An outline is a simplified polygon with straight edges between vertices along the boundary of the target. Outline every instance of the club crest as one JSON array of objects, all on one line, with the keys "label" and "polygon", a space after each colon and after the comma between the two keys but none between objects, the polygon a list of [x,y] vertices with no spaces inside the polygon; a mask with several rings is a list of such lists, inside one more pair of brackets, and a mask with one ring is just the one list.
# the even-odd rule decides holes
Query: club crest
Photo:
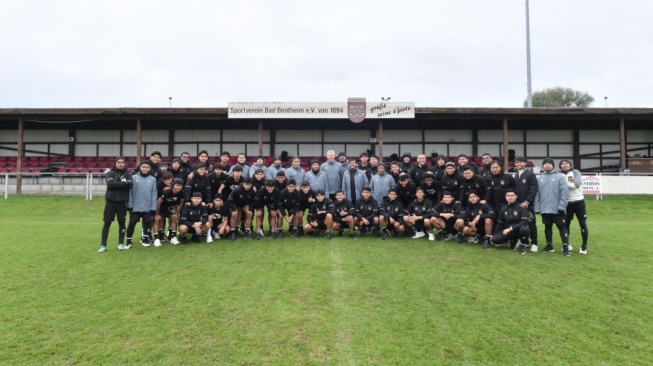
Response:
[{"label": "club crest", "polygon": [[366,98],[348,98],[348,116],[350,120],[355,123],[360,123],[365,119],[366,115]]}]

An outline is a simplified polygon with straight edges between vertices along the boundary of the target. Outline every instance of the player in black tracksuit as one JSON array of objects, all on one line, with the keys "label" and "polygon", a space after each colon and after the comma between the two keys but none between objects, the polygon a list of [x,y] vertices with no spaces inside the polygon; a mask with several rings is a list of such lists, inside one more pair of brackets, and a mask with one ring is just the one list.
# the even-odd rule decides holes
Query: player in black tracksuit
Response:
[{"label": "player in black tracksuit", "polygon": [[224,202],[223,198],[219,195],[216,195],[213,200],[213,205],[207,209],[208,215],[208,225],[211,231],[216,239],[220,239],[221,235],[226,237],[230,231],[229,221],[231,216],[229,208]]},{"label": "player in black tracksuit", "polygon": [[159,246],[164,239],[166,238],[164,232],[166,219],[167,219],[169,228],[167,238],[172,244],[179,244],[176,238],[176,234],[178,222],[178,215],[185,200],[186,193],[182,190],[184,185],[182,178],[175,178],[172,183],[172,188],[163,191],[158,200],[158,209],[155,215],[155,224],[158,242],[155,240],[155,246]]},{"label": "player in black tracksuit", "polygon": [[106,251],[107,241],[111,224],[116,216],[118,220],[119,230],[118,247],[121,251],[124,247],[125,225],[127,209],[127,203],[129,199],[129,192],[132,186],[132,178],[125,168],[126,164],[126,160],[122,156],[115,159],[114,168],[105,174],[106,178],[107,189],[105,195],[105,205],[103,217],[104,224],[102,229],[100,253]]},{"label": "player in black tracksuit", "polygon": [[[403,233],[404,227],[403,217],[405,212],[403,204],[397,198],[397,191],[394,189],[390,189],[387,196],[379,206],[379,221],[380,227],[384,233],[383,240],[385,240],[389,237],[395,235],[395,232],[399,233]],[[391,229],[387,229],[389,225]]]},{"label": "player in black tracksuit", "polygon": [[530,244],[537,246],[538,244],[538,238],[534,207],[534,201],[538,191],[538,183],[536,175],[534,174],[532,170],[525,167],[527,161],[525,157],[519,156],[515,158],[515,167],[517,171],[513,175],[515,182],[515,192],[517,195],[517,201],[522,207],[526,207],[530,213],[529,227],[530,233]]},{"label": "player in black tracksuit", "polygon": [[180,243],[187,243],[187,238],[186,236],[189,232],[192,233],[192,241],[198,243],[200,240],[200,235],[207,232],[208,228],[207,222],[208,218],[207,208],[202,203],[202,194],[199,192],[194,192],[191,197],[190,205],[184,205],[180,217],[179,233],[180,235]]},{"label": "player in black tracksuit", "polygon": [[[222,167],[216,164],[213,171],[208,176],[210,184],[211,197],[215,197],[224,181],[227,179],[228,175],[222,171]],[[226,196],[222,196],[224,200],[228,195]],[[229,194],[230,192],[224,192]]]},{"label": "player in black tracksuit", "polygon": [[515,181],[512,175],[503,172],[503,163],[497,161],[493,161],[490,166],[491,175],[489,176],[488,180],[490,184],[492,192],[492,201],[490,203],[497,213],[506,203],[506,190],[515,188]]},{"label": "player in black tracksuit", "polygon": [[335,193],[335,202],[334,200],[331,213],[333,217],[333,229],[338,230],[338,235],[342,237],[344,230],[343,228],[346,224],[349,228],[349,235],[351,239],[355,239],[354,231],[355,227],[355,209],[353,204],[349,200],[345,198],[345,193],[341,190],[337,190]]},{"label": "player in black tracksuit", "polygon": [[489,203],[491,198],[492,193],[489,182],[482,176],[474,173],[474,169],[468,165],[463,168],[463,175],[464,179],[461,185],[461,192],[458,199],[466,209],[468,202],[468,195],[470,191],[475,191],[479,197],[481,203]]},{"label": "player in black tracksuit", "polygon": [[[236,240],[236,230],[238,223],[245,220],[245,238],[252,238],[251,230],[252,214],[250,207],[253,207],[255,197],[255,193],[250,178],[242,178],[242,184],[233,190],[228,196],[227,203],[231,213],[230,228],[230,240]],[[240,168],[239,166],[234,169]]]},{"label": "player in black tracksuit", "polygon": [[298,217],[298,228],[300,237],[304,235],[304,225],[303,218],[306,211],[316,200],[316,191],[311,188],[309,181],[303,181],[299,190],[300,200],[300,205],[299,209],[297,213]]},{"label": "player in black tracksuit", "polygon": [[264,210],[266,207],[268,211],[269,235],[273,240],[275,237],[274,229],[276,226],[277,213],[280,195],[280,192],[276,189],[274,180],[270,179],[266,181],[266,182],[264,187],[257,191],[254,204],[256,219],[257,231],[258,231],[256,239],[261,240],[263,236],[262,230],[263,222]]},{"label": "player in black tracksuit", "polygon": [[439,181],[434,173],[429,171],[430,172],[425,173],[422,182],[419,186],[424,190],[425,195],[425,199],[429,200],[434,204],[440,201],[441,197],[442,189]]},{"label": "player in black tracksuit", "polygon": [[462,243],[462,234],[465,224],[465,220],[466,214],[461,204],[454,201],[454,197],[451,192],[445,191],[441,202],[434,207],[431,214],[431,224],[434,228],[439,230],[439,241],[448,240],[447,234],[453,234],[457,233],[456,240],[457,243]]},{"label": "player in black tracksuit", "polygon": [[355,223],[359,228],[360,236],[364,236],[369,228],[373,228],[373,233],[374,237],[378,236],[379,229],[378,208],[378,204],[371,194],[371,187],[364,187],[361,192],[361,197],[354,203],[356,219],[355,217]]},{"label": "player in black tracksuit", "polygon": [[[291,179],[287,181],[286,187],[280,191],[278,208],[279,212],[278,217],[281,217],[281,220],[285,219],[289,224],[289,231],[292,237],[298,238],[298,217],[297,213],[300,207],[300,196],[299,192],[296,188],[296,183],[294,179]],[[278,231],[277,234],[277,238],[282,238],[283,236],[282,231],[283,221],[277,224]]]},{"label": "player in black tracksuit", "polygon": [[399,177],[399,183],[396,184],[394,188],[396,191],[398,196],[397,198],[402,204],[405,209],[415,197],[416,185],[412,180],[410,180],[408,174],[401,174]]},{"label": "player in black tracksuit", "polygon": [[190,202],[191,195],[196,192],[200,192],[202,195],[202,202],[209,204],[212,201],[211,196],[211,187],[208,175],[206,173],[206,166],[202,164],[199,164],[192,178],[188,179],[185,186],[186,198],[186,202]]},{"label": "player in black tracksuit", "polygon": [[331,212],[333,204],[329,198],[327,198],[324,190],[318,189],[316,192],[316,200],[309,209],[307,217],[307,222],[304,226],[305,233],[309,233],[314,231],[316,236],[319,236],[322,231],[326,231],[325,237],[330,240],[331,239],[330,228],[332,227],[333,219]]},{"label": "player in black tracksuit", "polygon": [[453,196],[454,200],[459,200],[460,196],[461,188],[464,178],[462,174],[458,172],[454,163],[452,162],[447,162],[445,165],[445,173],[440,180],[442,191],[446,191],[450,192]]},{"label": "player in black tracksuit", "polygon": [[416,191],[416,198],[408,206],[403,218],[405,225],[409,228],[415,228],[415,234],[412,238],[417,239],[425,236],[424,230],[429,231],[429,240],[434,240],[434,236],[431,230],[432,228],[430,219],[431,211],[433,204],[431,200],[425,199],[425,193],[422,187],[418,187]]},{"label": "player in black tracksuit", "polygon": [[512,240],[520,240],[522,244],[517,244],[516,248],[520,254],[525,254],[525,244],[530,233],[528,226],[529,220],[529,212],[525,207],[521,207],[516,201],[517,197],[513,189],[506,190],[506,198],[507,204],[498,212],[494,233],[491,238],[492,244],[501,244],[506,243]]},{"label": "player in black tracksuit", "polygon": [[490,245],[490,238],[493,232],[496,215],[492,207],[486,203],[481,203],[479,195],[476,191],[472,190],[467,195],[469,201],[466,210],[466,224],[463,231],[464,235],[474,237],[474,243],[478,242],[478,239],[483,236],[483,248],[488,249]]}]

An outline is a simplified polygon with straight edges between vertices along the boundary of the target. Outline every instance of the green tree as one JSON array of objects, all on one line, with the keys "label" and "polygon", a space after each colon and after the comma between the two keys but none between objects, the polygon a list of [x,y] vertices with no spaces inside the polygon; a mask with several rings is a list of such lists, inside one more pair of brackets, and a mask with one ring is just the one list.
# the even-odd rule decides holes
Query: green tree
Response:
[{"label": "green tree", "polygon": [[[595,99],[589,93],[557,86],[532,93],[532,107],[549,108],[585,108],[591,106]],[[525,100],[523,106],[527,108],[527,100]]]}]

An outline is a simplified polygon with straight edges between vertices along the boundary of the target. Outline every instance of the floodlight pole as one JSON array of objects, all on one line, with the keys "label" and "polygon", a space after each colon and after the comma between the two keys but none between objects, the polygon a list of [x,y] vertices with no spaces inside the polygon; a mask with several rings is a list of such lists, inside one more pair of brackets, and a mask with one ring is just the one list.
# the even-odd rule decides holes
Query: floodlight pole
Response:
[{"label": "floodlight pole", "polygon": [[531,68],[531,60],[530,41],[530,37],[529,4],[529,0],[525,0],[526,14],[526,32],[527,54],[527,107],[532,109],[532,99]]}]

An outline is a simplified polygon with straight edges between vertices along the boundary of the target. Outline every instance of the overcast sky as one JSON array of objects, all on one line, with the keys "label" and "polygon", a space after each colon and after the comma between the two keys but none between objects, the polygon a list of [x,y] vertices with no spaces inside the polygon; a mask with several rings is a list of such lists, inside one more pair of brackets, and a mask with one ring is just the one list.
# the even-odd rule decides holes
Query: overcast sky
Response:
[{"label": "overcast sky", "polygon": [[[527,92],[526,61],[525,0],[390,1],[378,0],[282,1],[140,1],[0,0],[0,108],[168,107],[171,96],[173,107],[226,107],[228,102],[346,102],[347,97],[365,97],[372,102],[388,96],[394,101],[415,102],[417,107],[521,107]],[[593,106],[608,107],[653,107],[653,1],[631,0],[530,0],[533,91],[559,85],[589,92],[596,100]]]}]

